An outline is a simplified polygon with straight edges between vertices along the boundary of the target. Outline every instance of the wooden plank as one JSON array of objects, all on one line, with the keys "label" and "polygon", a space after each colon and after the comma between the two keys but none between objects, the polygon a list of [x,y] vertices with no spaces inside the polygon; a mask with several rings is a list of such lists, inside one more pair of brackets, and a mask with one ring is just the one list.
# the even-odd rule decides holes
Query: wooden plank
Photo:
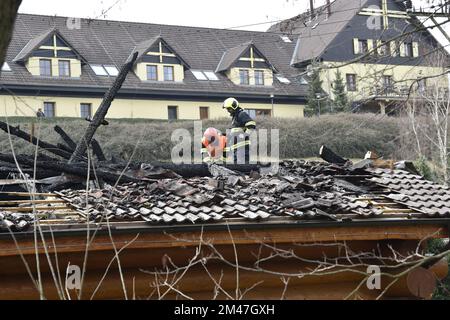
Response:
[{"label": "wooden plank", "polygon": [[387,209],[383,210],[383,213],[417,213],[417,212],[411,209]]},{"label": "wooden plank", "polygon": [[[203,235],[204,240],[216,245],[230,245],[233,241],[236,245],[252,244],[266,242],[277,244],[307,243],[347,241],[363,241],[370,240],[374,241],[389,240],[422,240],[426,238],[448,238],[448,231],[446,225],[437,224],[435,225],[414,225],[392,226],[352,227],[313,227],[252,230],[232,230],[233,240],[231,240],[228,231],[205,231]],[[148,249],[155,248],[190,247],[198,246],[198,240],[201,232],[185,232],[181,229],[179,233],[141,233],[138,239],[129,248],[136,249],[143,248]],[[58,238],[58,252],[77,252],[85,249],[85,234]],[[99,251],[112,250],[111,240],[108,235],[97,235],[90,248],[91,252]],[[127,244],[138,232],[131,230],[123,232],[114,235],[114,242],[119,248]],[[0,256],[17,255],[17,248],[13,241],[0,241]],[[32,238],[21,240],[20,247],[24,254],[35,254],[35,244]],[[78,227],[83,228],[83,224]]]},{"label": "wooden plank", "polygon": [[37,193],[19,192],[0,192],[0,196],[3,195],[11,196],[26,197],[33,197],[31,196],[38,197],[57,197],[57,195],[52,193]]},{"label": "wooden plank", "polygon": [[11,212],[27,212],[40,211],[44,211],[48,212],[50,211],[65,210],[69,210],[70,208],[63,206],[58,207],[54,206],[56,207],[9,207],[1,208],[2,211]]},{"label": "wooden plank", "polygon": [[66,201],[61,199],[62,200],[25,200],[5,201],[0,201],[0,207],[4,206],[5,205],[11,205],[9,206],[24,204],[31,204],[29,205],[36,204],[53,204],[66,203]]}]

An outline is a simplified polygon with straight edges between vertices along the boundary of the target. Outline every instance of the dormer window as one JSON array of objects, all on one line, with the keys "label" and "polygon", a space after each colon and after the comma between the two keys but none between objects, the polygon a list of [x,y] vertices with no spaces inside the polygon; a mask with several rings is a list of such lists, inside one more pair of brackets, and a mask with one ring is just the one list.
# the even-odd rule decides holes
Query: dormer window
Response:
[{"label": "dormer window", "polygon": [[164,66],[164,81],[174,81],[174,67],[172,66]]},{"label": "dormer window", "polygon": [[186,69],[191,69],[188,65],[165,40],[160,37],[142,42],[135,47],[134,52],[138,52],[138,56],[135,68],[135,73],[142,81],[181,82],[184,80],[184,73]]},{"label": "dormer window", "polygon": [[52,61],[48,59],[40,59],[39,61],[40,71],[40,75],[43,76],[52,76]]},{"label": "dormer window", "polygon": [[147,65],[147,80],[152,81],[157,81],[158,79],[157,65]]},{"label": "dormer window", "polygon": [[267,58],[251,43],[246,43],[244,44],[233,48],[225,52],[216,70],[216,73],[220,72],[224,72],[231,81],[237,85],[266,86],[272,86],[274,74],[278,71],[270,64]]},{"label": "dormer window", "polygon": [[255,70],[254,75],[255,73],[255,85],[264,85],[264,71],[259,70]]},{"label": "dormer window", "polygon": [[70,61],[68,60],[59,60],[58,62],[59,76],[62,77],[70,77],[71,72],[70,71]]},{"label": "dormer window", "polygon": [[239,69],[240,80],[240,84],[243,85],[249,85],[250,83],[249,70],[245,70],[241,69],[240,71]]},{"label": "dormer window", "polygon": [[31,74],[36,76],[55,77],[81,77],[81,65],[84,60],[81,56],[62,36],[57,29],[52,29],[39,36],[30,40],[13,61],[17,63],[23,63]]}]

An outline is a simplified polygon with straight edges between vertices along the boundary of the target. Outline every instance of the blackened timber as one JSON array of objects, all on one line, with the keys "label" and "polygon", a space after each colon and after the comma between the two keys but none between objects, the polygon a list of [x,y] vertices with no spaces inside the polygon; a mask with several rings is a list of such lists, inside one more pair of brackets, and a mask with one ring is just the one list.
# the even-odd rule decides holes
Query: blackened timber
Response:
[{"label": "blackened timber", "polygon": [[[77,146],[73,139],[60,127],[55,125],[54,129],[60,136],[62,138],[66,145],[61,144],[57,144],[57,146],[61,149],[73,154]],[[97,140],[93,139],[91,143],[92,148],[94,153],[99,161],[106,161],[106,158],[100,145]]]},{"label": "blackened timber", "polygon": [[[18,155],[16,158],[19,164],[31,167],[35,166],[40,169],[56,171],[56,172],[63,173],[71,174],[76,176],[87,177],[88,173],[88,168],[86,163],[76,163],[68,164],[63,162],[55,161],[40,161],[38,160],[35,164],[34,158],[32,157],[22,155]],[[113,171],[106,170],[101,168],[95,168],[95,175],[99,178],[111,183],[122,182],[137,182],[141,180],[130,176],[124,174],[120,174]],[[15,159],[12,155],[0,154],[0,161],[15,163]]]},{"label": "blackened timber", "polygon": [[72,154],[74,150],[70,148],[66,145],[64,144],[58,143],[56,146],[62,150],[63,150],[70,153],[71,154]]},{"label": "blackened timber", "polygon": [[58,133],[63,140],[66,144],[71,150],[75,150],[77,145],[76,144],[72,138],[60,127],[58,125],[54,127],[55,132]]},{"label": "blackened timber", "polygon": [[70,159],[71,154],[57,147],[57,146],[41,140],[38,140],[36,137],[32,136],[18,128],[11,126],[4,122],[0,122],[0,129],[7,133],[20,138],[28,142],[30,142],[34,145],[38,145],[41,148],[49,152],[59,156],[65,159]]},{"label": "blackened timber", "polygon": [[330,149],[325,146],[322,146],[320,150],[319,154],[321,158],[329,163],[333,164],[342,165],[346,164],[349,161],[336,154]]},{"label": "blackened timber", "polygon": [[94,117],[92,121],[89,125],[80,141],[77,146],[75,151],[70,158],[69,165],[80,160],[86,152],[87,148],[90,144],[97,130],[104,121],[112,102],[123,84],[129,72],[133,68],[139,52],[135,52],[131,58],[121,69],[119,74],[113,84],[105,95],[101,104]]},{"label": "blackened timber", "polygon": [[107,160],[101,147],[97,140],[93,139],[91,143],[92,149],[95,156],[97,157],[98,161],[102,162]]}]

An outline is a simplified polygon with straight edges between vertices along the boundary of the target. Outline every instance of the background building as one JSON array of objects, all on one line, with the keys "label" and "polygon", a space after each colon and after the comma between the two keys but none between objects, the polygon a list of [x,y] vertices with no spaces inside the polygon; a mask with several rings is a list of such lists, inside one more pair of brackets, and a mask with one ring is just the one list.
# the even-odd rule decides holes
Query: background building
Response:
[{"label": "background building", "polygon": [[[336,0],[325,5],[279,23],[270,28],[269,32],[284,32],[296,35],[298,40],[291,64],[310,75],[317,69],[320,74],[324,91],[329,95],[330,99],[334,99],[333,88],[337,72],[340,72],[346,84],[346,90],[355,110],[386,112],[387,108],[392,110],[411,97],[410,92],[423,92],[429,87],[440,87],[448,93],[448,78],[445,72],[449,65],[448,55],[445,50],[415,16],[410,1],[380,0]],[[435,16],[441,16],[440,10]]]},{"label": "background building", "polygon": [[237,97],[251,114],[291,118],[302,117],[307,86],[297,81],[299,70],[289,65],[295,48],[295,42],[285,36],[262,32],[236,31],[98,20],[78,19],[22,14],[17,17],[14,33],[0,77],[1,84],[0,93],[0,116],[33,116],[40,107],[48,117],[90,117],[97,109],[105,92],[118,74],[120,67],[134,51],[139,51],[139,57],[134,70],[130,74],[108,113],[109,118],[187,119],[212,119],[228,116],[222,108],[223,100],[231,96]]}]

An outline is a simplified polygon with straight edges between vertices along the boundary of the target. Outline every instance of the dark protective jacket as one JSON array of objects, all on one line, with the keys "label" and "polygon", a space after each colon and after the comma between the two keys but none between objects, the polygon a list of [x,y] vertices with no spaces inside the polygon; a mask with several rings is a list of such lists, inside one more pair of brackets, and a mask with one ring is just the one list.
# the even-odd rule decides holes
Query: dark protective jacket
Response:
[{"label": "dark protective jacket", "polygon": [[228,144],[230,151],[233,155],[235,163],[237,162],[238,154],[240,150],[244,150],[245,162],[249,162],[250,146],[251,143],[250,138],[250,131],[256,129],[256,124],[255,120],[250,117],[244,110],[238,109],[234,115],[232,121],[231,135],[228,138]]}]

